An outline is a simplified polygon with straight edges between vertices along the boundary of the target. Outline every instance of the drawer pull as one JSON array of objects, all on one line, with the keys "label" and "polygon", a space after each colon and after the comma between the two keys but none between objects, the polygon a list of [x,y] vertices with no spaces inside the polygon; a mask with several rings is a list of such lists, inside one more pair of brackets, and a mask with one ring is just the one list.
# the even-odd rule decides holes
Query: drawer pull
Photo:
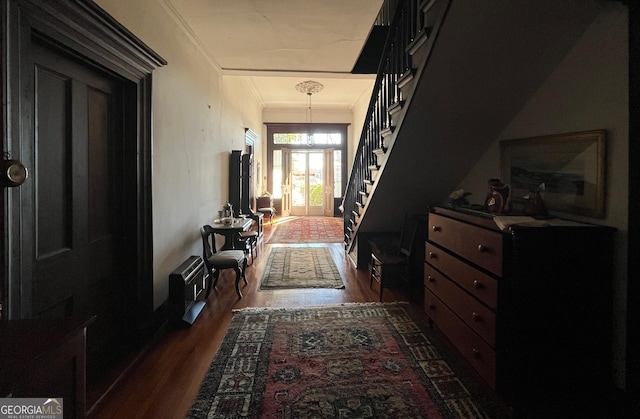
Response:
[{"label": "drawer pull", "polygon": [[478,322],[481,321],[481,318],[479,314],[475,312],[472,313],[472,318],[474,322]]},{"label": "drawer pull", "polygon": [[435,278],[430,275],[428,275],[428,281],[431,283],[435,282]]},{"label": "drawer pull", "polygon": [[479,350],[474,348],[472,350],[473,356],[476,360],[477,359],[481,358],[481,355]]},{"label": "drawer pull", "polygon": [[428,304],[429,309],[433,311],[436,308],[434,304],[430,303],[431,304]]},{"label": "drawer pull", "polygon": [[429,252],[428,254],[430,259],[434,259],[437,258],[437,254],[433,252]]},{"label": "drawer pull", "polygon": [[435,232],[441,231],[441,227],[436,225],[433,225],[432,227],[432,231]]},{"label": "drawer pull", "polygon": [[483,284],[479,281],[478,280],[474,280],[473,285],[476,290],[479,290],[483,288]]},{"label": "drawer pull", "polygon": [[487,249],[486,247],[481,244],[480,243],[477,247],[478,251],[481,252],[481,253],[486,251]]}]

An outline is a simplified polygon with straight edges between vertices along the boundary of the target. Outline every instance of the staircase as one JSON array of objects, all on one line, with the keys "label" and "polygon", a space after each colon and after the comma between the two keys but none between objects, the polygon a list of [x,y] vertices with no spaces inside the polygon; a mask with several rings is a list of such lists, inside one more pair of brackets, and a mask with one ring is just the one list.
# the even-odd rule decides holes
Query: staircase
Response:
[{"label": "staircase", "polygon": [[387,41],[383,51],[366,118],[362,131],[342,207],[344,219],[344,241],[345,249],[348,253],[352,251],[363,219],[368,209],[369,200],[375,191],[388,159],[393,150],[397,135],[416,88],[416,84],[427,62],[430,51],[451,0],[401,0],[387,2],[395,8],[388,31]]},{"label": "staircase", "polygon": [[[474,190],[484,192],[487,179],[500,175],[498,150],[491,149],[514,121],[536,92],[558,68],[608,2],[603,0],[584,1],[580,0],[493,0],[490,7],[476,0],[397,0],[373,90],[343,202],[344,247],[358,268],[368,260],[367,239],[373,234],[399,230],[404,213],[427,213],[429,205],[445,203],[450,192],[466,180]],[[527,119],[525,127],[519,127],[522,132],[545,132],[550,129],[545,122]],[[468,179],[470,172],[480,161],[486,164],[475,175],[478,179]],[[475,195],[470,196],[472,202],[482,203],[485,197]]]}]

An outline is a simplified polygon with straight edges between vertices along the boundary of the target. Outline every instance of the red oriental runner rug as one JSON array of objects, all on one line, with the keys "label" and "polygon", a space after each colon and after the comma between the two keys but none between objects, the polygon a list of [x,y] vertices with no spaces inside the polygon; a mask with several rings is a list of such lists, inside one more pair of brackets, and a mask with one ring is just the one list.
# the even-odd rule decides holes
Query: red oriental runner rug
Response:
[{"label": "red oriental runner rug", "polygon": [[287,217],[279,219],[275,225],[274,230],[267,242],[270,243],[327,243],[344,242],[343,218],[339,217],[311,216],[306,217]]},{"label": "red oriental runner rug", "polygon": [[206,376],[188,418],[351,418],[498,418],[503,416],[481,393],[471,380],[454,371],[452,362],[443,357],[443,351],[432,334],[406,303],[368,303],[298,309],[246,309],[236,312],[228,332]]}]

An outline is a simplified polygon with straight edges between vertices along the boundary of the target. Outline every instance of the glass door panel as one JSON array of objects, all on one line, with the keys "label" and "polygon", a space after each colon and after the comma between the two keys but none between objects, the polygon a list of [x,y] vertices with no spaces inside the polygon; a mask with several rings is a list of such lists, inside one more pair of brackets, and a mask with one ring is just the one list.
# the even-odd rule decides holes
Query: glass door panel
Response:
[{"label": "glass door panel", "polygon": [[321,151],[291,151],[291,215],[323,215],[324,211],[324,153]]},{"label": "glass door panel", "polygon": [[307,158],[306,153],[293,151],[291,153],[291,198],[292,202],[291,215],[306,215],[307,187],[307,183],[306,179],[307,175]]},{"label": "glass door panel", "polygon": [[323,150],[318,152],[311,152],[307,153],[309,170],[308,175],[309,195],[307,204],[308,208],[307,213],[309,215],[324,215],[324,194],[323,190],[324,186],[324,154]]}]

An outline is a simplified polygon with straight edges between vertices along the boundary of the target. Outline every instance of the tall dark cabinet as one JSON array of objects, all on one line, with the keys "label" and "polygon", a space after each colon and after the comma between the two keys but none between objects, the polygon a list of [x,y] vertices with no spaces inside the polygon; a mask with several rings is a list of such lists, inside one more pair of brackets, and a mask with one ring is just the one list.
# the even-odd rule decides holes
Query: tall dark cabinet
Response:
[{"label": "tall dark cabinet", "polygon": [[254,197],[252,173],[253,155],[244,153],[240,150],[233,150],[230,155],[229,170],[229,202],[233,205],[234,213],[237,215],[241,209],[242,214],[249,214],[253,213],[254,207]]},{"label": "tall dark cabinet", "polygon": [[241,204],[242,190],[242,184],[241,180],[242,176],[242,150],[232,150],[230,155],[229,168],[229,181],[228,202],[233,205],[234,214],[238,214],[240,209],[244,209]]},{"label": "tall dark cabinet", "polygon": [[252,175],[253,173],[253,154],[243,154],[241,160],[242,160],[241,165],[241,206],[243,213],[248,214],[252,212],[255,208],[254,203],[254,192]]}]

